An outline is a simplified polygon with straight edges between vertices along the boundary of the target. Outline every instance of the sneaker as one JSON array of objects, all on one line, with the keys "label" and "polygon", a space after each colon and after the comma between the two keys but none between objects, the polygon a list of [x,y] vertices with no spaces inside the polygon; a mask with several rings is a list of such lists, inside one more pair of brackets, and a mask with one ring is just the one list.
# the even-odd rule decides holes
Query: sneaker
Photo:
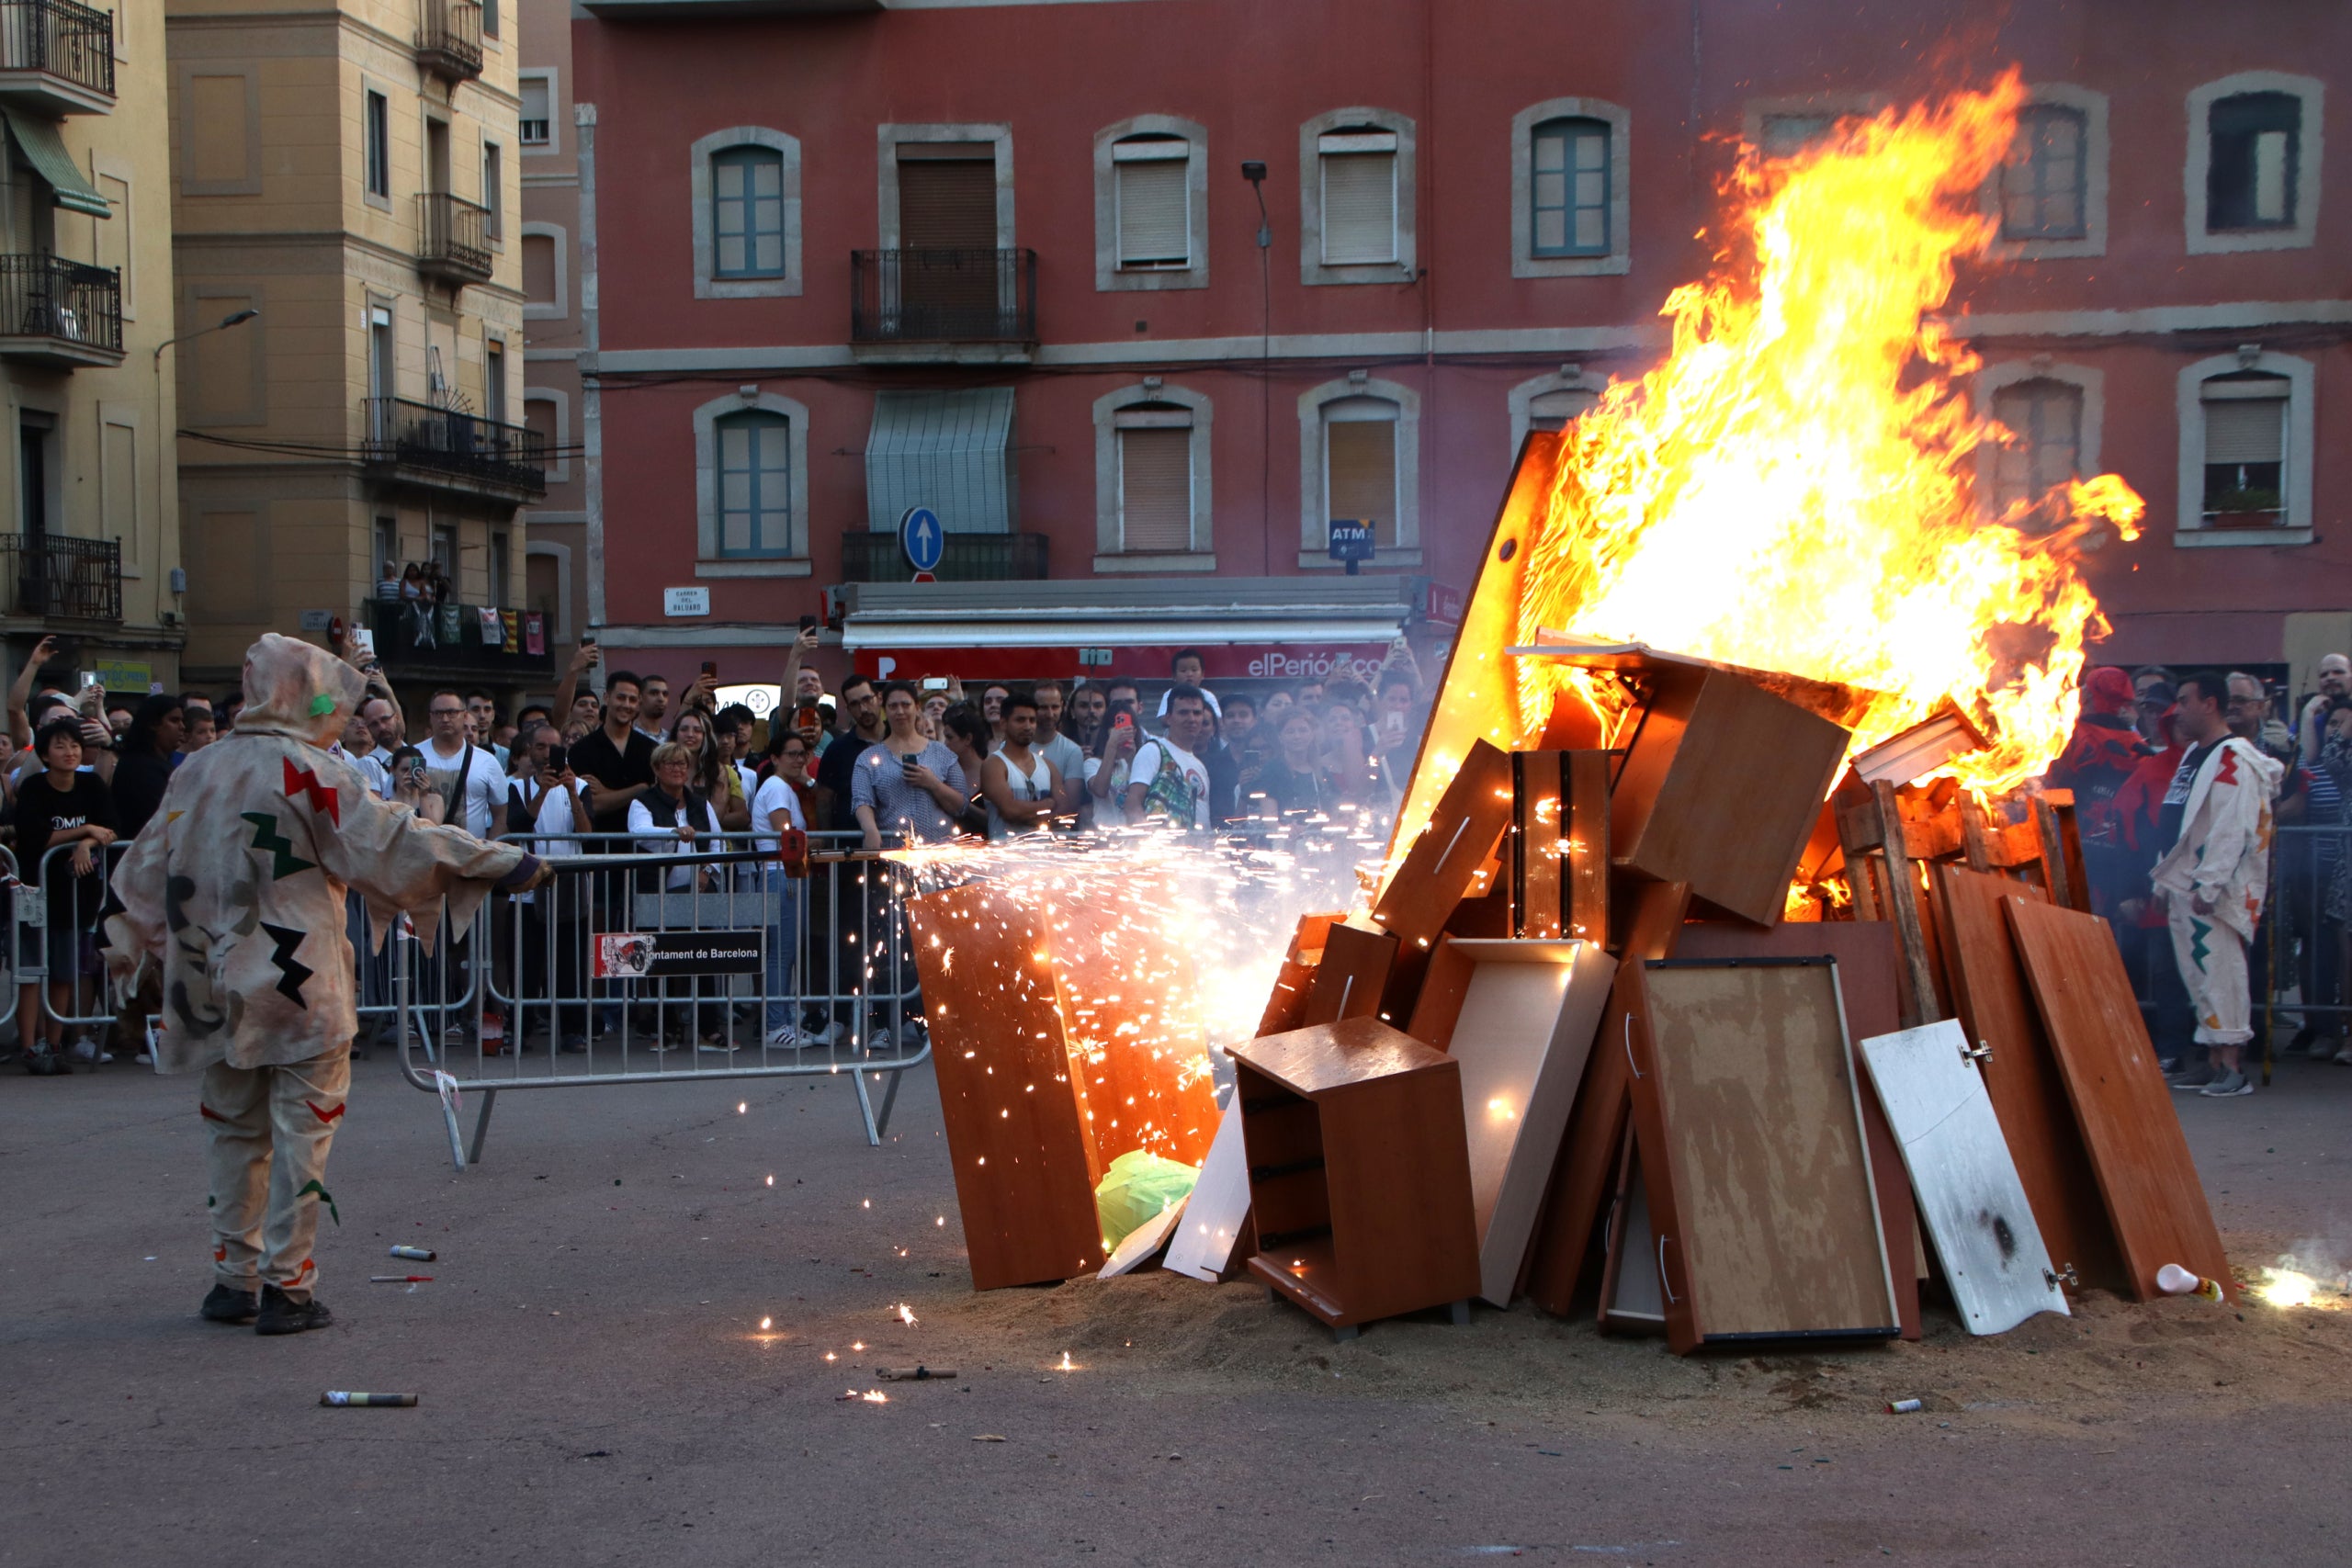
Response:
[{"label": "sneaker", "polygon": [[2161,1075],[2169,1079],[2182,1070],[2182,1064],[2177,1057],[2172,1058],[2159,1058],[2158,1064]]},{"label": "sneaker", "polygon": [[2352,1066],[2352,1044],[2347,1044],[2335,1053],[2330,1059],[2336,1065]]},{"label": "sneaker", "polygon": [[2216,1077],[2209,1066],[2199,1066],[2168,1076],[2166,1080],[2169,1088],[2177,1091],[2188,1092],[2201,1092]]},{"label": "sneaker", "polygon": [[86,1034],[73,1041],[69,1048],[72,1059],[78,1064],[94,1064],[99,1060],[99,1053],[96,1041]]},{"label": "sneaker", "polygon": [[2332,1032],[2324,1032],[2306,1031],[2313,1035],[2307,1047],[2308,1055],[2312,1060],[2331,1060],[2347,1044],[2344,1037]]},{"label": "sneaker", "polygon": [[257,1314],[257,1297],[254,1292],[240,1290],[225,1283],[215,1283],[199,1307],[200,1316],[207,1321],[240,1325],[254,1323]]},{"label": "sneaker", "polygon": [[714,1036],[698,1041],[696,1047],[697,1052],[711,1054],[733,1054],[741,1048],[730,1040]]},{"label": "sneaker", "polygon": [[332,1322],[332,1314],[323,1303],[311,1297],[297,1301],[277,1286],[265,1284],[262,1289],[255,1327],[256,1333],[265,1336],[288,1335],[328,1326]]},{"label": "sneaker", "polygon": [[26,1053],[22,1060],[27,1073],[31,1076],[62,1076],[69,1070],[66,1064],[58,1053],[45,1048],[40,1048]]},{"label": "sneaker", "polygon": [[2252,1095],[2254,1087],[2242,1072],[2233,1071],[2215,1078],[2203,1087],[2200,1091],[2203,1096],[2212,1098],[2228,1098]]},{"label": "sneaker", "polygon": [[770,1049],[795,1050],[806,1049],[813,1043],[794,1025],[786,1024],[765,1033],[764,1043]]}]

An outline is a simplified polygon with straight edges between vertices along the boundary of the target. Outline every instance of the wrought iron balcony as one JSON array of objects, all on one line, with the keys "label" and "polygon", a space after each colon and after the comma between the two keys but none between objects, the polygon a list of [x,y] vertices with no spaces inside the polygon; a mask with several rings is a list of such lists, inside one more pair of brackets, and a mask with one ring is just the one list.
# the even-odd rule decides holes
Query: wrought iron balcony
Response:
[{"label": "wrought iron balcony", "polygon": [[492,277],[493,258],[487,238],[488,208],[448,193],[427,191],[418,196],[419,228],[418,269],[427,276],[459,283],[484,283]]},{"label": "wrought iron balcony", "polygon": [[[944,535],[943,555],[934,575],[939,581],[1044,580],[1048,577],[1048,537],[1043,534],[950,532]],[[841,578],[847,582],[906,582],[913,575],[896,533],[858,529],[843,533]]]},{"label": "wrought iron balcony", "polygon": [[113,15],[66,0],[0,0],[0,100],[52,115],[110,112],[116,102]]},{"label": "wrought iron balcony", "polygon": [[383,479],[520,502],[537,500],[546,494],[547,455],[544,436],[528,429],[464,412],[401,399],[379,398],[364,400],[366,463]]},{"label": "wrought iron balcony", "polygon": [[418,62],[427,71],[454,82],[481,76],[483,68],[482,6],[476,0],[424,0],[415,46]]},{"label": "wrought iron balcony", "polygon": [[45,254],[0,254],[0,358],[63,367],[119,365],[123,360],[120,275],[116,270],[85,265]]},{"label": "wrought iron balcony", "polygon": [[43,534],[0,535],[0,592],[6,595],[5,614],[45,619],[119,623],[122,618],[122,578],[119,542]]},{"label": "wrought iron balcony", "polygon": [[487,644],[482,636],[481,606],[459,605],[454,617],[447,614],[448,607],[426,607],[417,604],[378,600],[368,603],[366,613],[380,657],[393,678],[473,675],[484,677],[552,675],[554,663],[544,631],[540,653],[524,651],[528,622],[524,614],[516,614],[516,637],[499,645]]},{"label": "wrought iron balcony", "polygon": [[1035,252],[1026,249],[901,249],[853,252],[851,341],[854,347],[927,349],[933,351],[904,357],[939,359],[967,357],[949,351],[957,345],[997,350],[996,358],[1021,358],[1036,340]]}]

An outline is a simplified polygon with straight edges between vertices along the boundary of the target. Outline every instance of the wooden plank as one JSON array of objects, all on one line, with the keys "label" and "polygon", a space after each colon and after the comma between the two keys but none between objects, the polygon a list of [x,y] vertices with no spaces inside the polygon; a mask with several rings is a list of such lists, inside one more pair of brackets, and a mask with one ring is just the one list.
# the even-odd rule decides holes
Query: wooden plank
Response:
[{"label": "wooden plank", "polygon": [[[1559,1316],[1570,1313],[1586,1268],[1593,1233],[1611,1187],[1628,1116],[1629,1053],[1624,1044],[1624,1022],[1613,998],[1588,1060],[1552,1178],[1530,1269],[1528,1292],[1541,1309]],[[1690,901],[1688,885],[1637,884],[1629,918],[1622,923],[1625,940],[1620,962],[1672,955]]]},{"label": "wooden plank", "polygon": [[1236,1250],[1245,1244],[1250,1213],[1250,1188],[1238,1096],[1224,1107],[1216,1134],[1186,1206],[1185,1220],[1170,1240],[1164,1265],[1169,1270],[1213,1283],[1234,1271]]},{"label": "wooden plank", "polygon": [[[1894,1032],[1901,1026],[1897,958],[1892,926],[1883,921],[1788,922],[1766,931],[1735,922],[1692,922],[1682,927],[1672,956],[1693,959],[1778,959],[1827,957],[1835,960],[1849,1039]],[[1875,1094],[1868,1091],[1868,1066],[1857,1051],[1853,1064],[1865,1081],[1860,1108],[1888,1257],[1897,1260],[1916,1257],[1916,1211],[1896,1139]],[[1897,1263],[1892,1275],[1903,1338],[1917,1341],[1923,1333],[1917,1269]]]},{"label": "wooden plank", "polygon": [[1343,923],[1329,928],[1321,959],[1299,1017],[1299,1029],[1346,1019],[1374,1017],[1380,1010],[1383,992],[1397,953],[1398,939],[1390,934]]},{"label": "wooden plank", "polygon": [[1783,913],[1789,886],[1850,737],[1846,729],[1731,673],[1702,670],[1653,673],[1654,695],[1611,793],[1611,843],[1618,863],[1657,881],[1689,881],[1696,899],[1761,925],[1776,924]]},{"label": "wooden plank", "polygon": [[1923,927],[1917,900],[1917,873],[1905,847],[1898,804],[1892,785],[1882,781],[1871,786],[1873,804],[1882,826],[1881,852],[1885,872],[1884,896],[1895,929],[1906,989],[1903,1012],[1903,1025],[1913,1028],[1939,1016]]},{"label": "wooden plank", "polygon": [[1491,855],[1510,820],[1513,797],[1510,755],[1483,739],[1472,743],[1461,765],[1436,802],[1436,808],[1373,906],[1373,919],[1405,942],[1426,948],[1433,943],[1483,863]]},{"label": "wooden plank", "polygon": [[1462,1108],[1469,1153],[1474,1217],[1479,1240],[1480,1297],[1498,1308],[1510,1305],[1572,1106],[1613,979],[1616,962],[1592,943],[1513,941],[1448,942],[1476,964],[1452,1037],[1452,1054],[1462,1068]]},{"label": "wooden plank", "polygon": [[1442,937],[1434,951],[1405,1032],[1435,1050],[1448,1052],[1477,963],[1464,939],[1450,935]]},{"label": "wooden plank", "polygon": [[2056,813],[2046,797],[2035,796],[2031,803],[2031,820],[2043,873],[2043,884],[2052,904],[2063,908],[2076,908],[2080,901],[2070,880],[2067,856]]},{"label": "wooden plank", "polygon": [[1567,852],[1566,859],[1566,935],[1609,948],[1611,941],[1610,911],[1610,755],[1605,751],[1587,750],[1566,752],[1566,770]]},{"label": "wooden plank", "polygon": [[1901,1329],[1833,963],[1677,960],[1628,964],[1635,1133],[1645,1156],[1645,1185],[1657,1234],[1670,1346],[1683,1354],[1706,1342],[1797,1336],[1894,1337]]},{"label": "wooden plank", "polygon": [[2126,1283],[2113,1229],[2099,1201],[2092,1168],[2063,1077],[2026,987],[2002,901],[2012,895],[2037,900],[2041,893],[1998,875],[1940,865],[1935,869],[1940,930],[1960,1021],[1970,1043],[1991,1049],[1984,1071],[1987,1090],[2047,1248],[2062,1272],[2071,1267],[2083,1286],[2120,1292]]},{"label": "wooden plank", "polygon": [[975,1289],[1063,1280],[1099,1269],[1104,1258],[1090,1170],[1051,975],[1036,955],[1045,949],[1046,932],[1035,910],[979,882],[908,900],[913,950],[925,999],[944,1124]]},{"label": "wooden plank", "polygon": [[1217,1116],[1200,990],[1189,949],[1167,932],[1147,907],[1151,889],[1139,884],[1089,886],[1083,897],[1052,900],[1047,910],[1052,973],[1091,1153],[1092,1179],[1099,1184],[1114,1158],[1138,1149],[1197,1168],[1215,1134]]},{"label": "wooden plank", "polygon": [[1982,806],[1972,796],[1959,802],[1962,839],[1967,867],[1972,870],[1981,872],[1991,870],[1987,844],[1986,822]]},{"label": "wooden plank", "polygon": [[[2093,912],[2092,898],[2080,840],[2075,795],[2071,789],[2045,789],[2041,796],[2053,814],[2058,849],[2056,857],[2065,868],[2068,906],[2086,914]],[[2051,856],[2049,845],[2044,843],[2045,859]]]},{"label": "wooden plank", "polygon": [[1178,1229],[1188,1202],[1182,1198],[1125,1236],[1109,1256],[1099,1274],[1100,1279],[1110,1279],[1132,1271],[1159,1254]]},{"label": "wooden plank", "polygon": [[1916,1030],[1867,1037],[1860,1042],[1878,1100],[1899,1141],[1902,1163],[1918,1194],[1920,1212],[1964,1325],[1976,1336],[2001,1333],[2043,1311],[2068,1316],[2067,1304],[1964,1032],[1957,1021],[1947,1020]]},{"label": "wooden plank", "polygon": [[1301,916],[1256,1032],[1260,1035],[1283,1032],[1299,1026],[1314,976],[1331,926],[1345,919],[1343,915],[1306,914]]},{"label": "wooden plank", "polygon": [[2141,1301],[2157,1297],[2156,1272],[2168,1262],[2221,1281],[2234,1301],[2236,1285],[2113,936],[2104,919],[2012,893],[2003,907],[2078,1124],[2123,1259],[2129,1292]]},{"label": "wooden plank", "polygon": [[1565,753],[1555,751],[1521,751],[1511,753],[1514,796],[1512,827],[1506,838],[1511,866],[1517,937],[1532,940],[1558,940],[1564,933],[1566,899],[1563,878],[1566,802],[1564,785]]}]

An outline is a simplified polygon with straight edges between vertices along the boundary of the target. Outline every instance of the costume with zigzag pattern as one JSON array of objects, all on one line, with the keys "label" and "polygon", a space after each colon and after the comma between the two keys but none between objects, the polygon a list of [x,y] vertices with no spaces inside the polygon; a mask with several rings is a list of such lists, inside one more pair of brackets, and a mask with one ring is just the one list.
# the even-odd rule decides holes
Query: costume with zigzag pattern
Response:
[{"label": "costume with zigzag pattern", "polygon": [[[2250,742],[2230,735],[2205,756],[2190,784],[2180,837],[2152,870],[2152,885],[2166,897],[2166,913],[2177,960],[2198,1018],[2195,1041],[2205,1045],[2241,1045],[2253,1038],[2246,950],[2258,926],[2266,893],[2273,829],[2271,799],[2284,770]],[[2195,899],[2211,905],[2211,913],[2197,913]]]},{"label": "costume with zigzag pattern", "polygon": [[433,826],[373,795],[356,767],[327,750],[366,694],[361,673],[312,645],[268,634],[247,653],[242,687],[252,699],[230,734],[193,754],[174,773],[160,807],[109,879],[119,908],[105,923],[109,972],[126,987],[153,959],[162,959],[164,1014],[154,1050],[158,1072],[204,1072],[200,1109],[209,1137],[215,1278],[249,1292],[257,1278],[301,1300],[311,1292],[314,1237],[326,1156],[344,1111],[356,1017],[354,953],[345,931],[345,887],[366,897],[379,948],[397,911],[432,914],[446,897],[452,922],[463,925],[497,880],[523,881],[537,865],[519,846],[485,843],[457,829]]}]

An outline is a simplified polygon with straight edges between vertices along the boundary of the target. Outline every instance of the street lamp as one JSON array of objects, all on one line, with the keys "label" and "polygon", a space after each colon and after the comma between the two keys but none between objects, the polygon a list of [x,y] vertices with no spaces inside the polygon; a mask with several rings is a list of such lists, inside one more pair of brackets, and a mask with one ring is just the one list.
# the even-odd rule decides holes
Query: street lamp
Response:
[{"label": "street lamp", "polygon": [[154,349],[153,364],[159,372],[161,357],[164,350],[176,344],[240,325],[259,316],[260,312],[257,309],[245,309],[230,314],[213,325],[166,339]]}]

